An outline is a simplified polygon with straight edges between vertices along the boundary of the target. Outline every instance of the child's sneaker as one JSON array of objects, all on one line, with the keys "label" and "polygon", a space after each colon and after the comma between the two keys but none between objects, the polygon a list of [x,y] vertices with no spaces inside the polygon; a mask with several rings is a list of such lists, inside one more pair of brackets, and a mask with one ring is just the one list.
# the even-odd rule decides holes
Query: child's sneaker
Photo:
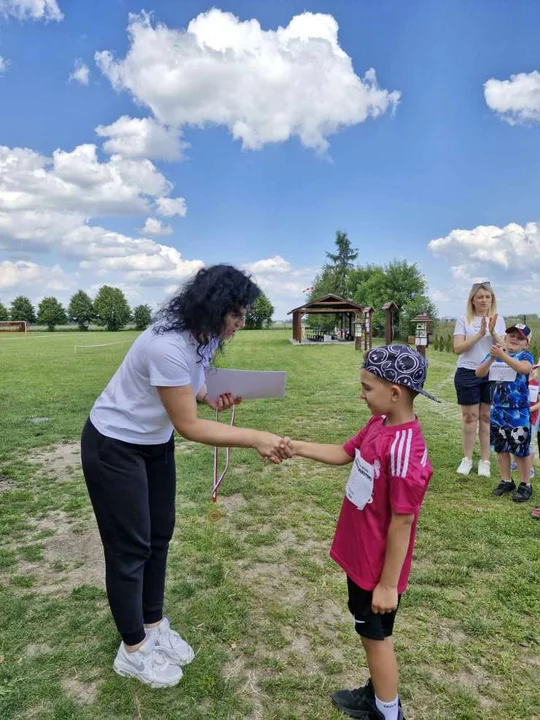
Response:
[{"label": "child's sneaker", "polygon": [[513,472],[517,471],[517,463],[514,461],[512,461],[511,464],[511,472]]},{"label": "child's sneaker", "polygon": [[146,628],[147,635],[153,639],[156,649],[166,655],[170,662],[180,666],[184,666],[192,662],[195,656],[193,649],[181,637],[177,632],[171,629],[167,618],[163,618],[159,625],[154,628]]},{"label": "child's sneaker", "polygon": [[477,473],[479,477],[485,477],[489,478],[490,476],[490,460],[486,461],[480,460],[478,464],[478,469]]},{"label": "child's sneaker", "polygon": [[470,472],[472,468],[472,460],[466,457],[462,459],[462,460],[459,466],[456,471],[457,474],[467,476]]},{"label": "child's sneaker", "polygon": [[516,490],[516,484],[512,481],[501,481],[497,487],[492,491],[492,495],[497,496],[501,496],[507,493],[512,492]]},{"label": "child's sneaker", "polygon": [[122,641],[113,665],[113,669],[118,675],[126,677],[135,677],[143,683],[155,688],[172,687],[178,684],[183,674],[181,668],[174,664],[170,663],[166,656],[160,651],[156,649],[152,638],[147,638],[137,651],[131,653],[127,652]]},{"label": "child's sneaker", "polygon": [[531,466],[529,476],[531,480],[534,479],[535,475],[535,470]]},{"label": "child's sneaker", "polygon": [[533,489],[531,483],[527,484],[522,482],[515,491],[512,496],[513,501],[519,503],[525,502],[531,499],[533,493]]},{"label": "child's sneaker", "polygon": [[540,506],[536,506],[538,507],[535,507],[531,514],[534,519],[540,520]]},{"label": "child's sneaker", "polygon": [[[374,704],[371,714],[367,716],[360,716],[362,717],[366,717],[367,720],[384,720],[385,716],[382,714]],[[401,707],[399,707],[398,712],[398,720],[405,720]]]},{"label": "child's sneaker", "polygon": [[332,704],[342,712],[350,717],[357,718],[369,718],[369,714],[374,706],[375,698],[373,687],[371,679],[369,679],[366,685],[352,690],[342,690],[335,692],[332,696]]}]

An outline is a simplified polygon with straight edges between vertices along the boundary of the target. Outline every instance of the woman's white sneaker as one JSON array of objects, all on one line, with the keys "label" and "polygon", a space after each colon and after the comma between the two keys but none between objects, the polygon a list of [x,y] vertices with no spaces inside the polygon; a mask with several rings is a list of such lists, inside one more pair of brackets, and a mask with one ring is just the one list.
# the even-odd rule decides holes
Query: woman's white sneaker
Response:
[{"label": "woman's white sneaker", "polygon": [[146,628],[147,633],[155,643],[155,647],[161,652],[166,655],[170,662],[183,666],[192,662],[195,656],[194,651],[184,639],[175,631],[171,629],[167,618],[163,618],[159,625],[153,628]]},{"label": "woman's white sneaker", "polygon": [[118,675],[126,677],[134,677],[153,688],[175,687],[181,680],[183,673],[180,667],[172,663],[168,659],[156,646],[153,639],[148,637],[138,650],[132,653],[127,652],[122,641],[113,665],[114,670]]},{"label": "woman's white sneaker", "polygon": [[462,459],[462,460],[457,470],[457,474],[465,476],[469,474],[472,468],[472,460],[466,457]]},{"label": "woman's white sneaker", "polygon": [[490,477],[490,461],[484,461],[480,460],[478,464],[478,469],[477,473],[479,477]]}]

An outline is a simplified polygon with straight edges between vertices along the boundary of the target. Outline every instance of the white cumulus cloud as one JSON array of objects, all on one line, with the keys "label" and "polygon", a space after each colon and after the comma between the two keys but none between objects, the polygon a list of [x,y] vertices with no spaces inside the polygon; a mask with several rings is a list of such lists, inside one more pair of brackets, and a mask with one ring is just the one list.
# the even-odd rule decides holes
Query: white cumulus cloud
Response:
[{"label": "white cumulus cloud", "polygon": [[159,123],[170,127],[224,125],[245,148],[257,149],[268,143],[282,142],[296,135],[306,147],[324,150],[328,145],[327,137],[344,128],[396,109],[401,93],[380,88],[374,70],[370,68],[362,78],[356,75],[350,58],[338,44],[338,24],[331,15],[304,13],[292,18],[288,26],[264,31],[257,20],[241,21],[231,13],[213,9],[194,18],[185,30],[170,28],[163,24],[154,25],[149,14],[131,15],[128,28],[130,46],[125,58],[117,60],[110,51],[96,52],[96,62],[116,90],[128,90],[137,102],[150,108]]},{"label": "white cumulus cloud", "polygon": [[32,288],[32,293],[45,290],[56,291],[62,291],[72,286],[72,281],[70,278],[58,264],[51,267],[37,264],[33,262],[21,261],[13,262],[8,260],[0,261],[0,289],[4,290],[15,288]]},{"label": "white cumulus cloud", "polygon": [[173,234],[172,226],[168,225],[164,225],[160,220],[150,217],[146,219],[145,225],[141,228],[140,233],[144,235],[164,236]]},{"label": "white cumulus cloud", "polygon": [[533,222],[522,226],[513,222],[502,228],[495,226],[478,226],[471,230],[453,229],[447,236],[432,240],[428,246],[433,253],[448,260],[457,268],[456,273],[465,268],[469,273],[479,267],[501,269],[508,272],[518,272],[540,270],[540,225]]},{"label": "white cumulus cloud", "polygon": [[179,160],[182,156],[182,150],[188,145],[180,140],[180,130],[162,125],[152,118],[133,118],[124,115],[108,126],[97,126],[96,131],[99,137],[109,138],[103,143],[103,148],[107,153],[120,155],[135,158],[142,157],[169,160]]},{"label": "white cumulus cloud", "polygon": [[85,86],[89,86],[90,76],[90,70],[88,66],[79,59],[76,60],[74,69],[69,78],[70,81],[75,81]]},{"label": "white cumulus cloud", "polygon": [[503,120],[511,124],[522,122],[540,122],[540,72],[533,71],[529,73],[512,74],[509,80],[500,80],[492,78],[487,81],[484,86],[484,94],[487,105]]},{"label": "white cumulus cloud", "polygon": [[185,199],[181,197],[177,198],[161,197],[156,199],[156,210],[158,214],[167,217],[179,216],[180,217],[185,217],[187,213],[187,207]]},{"label": "white cumulus cloud", "polygon": [[56,0],[0,0],[0,15],[6,16],[11,16],[21,20],[43,20],[47,21],[51,20],[60,21],[65,17],[60,9]]},{"label": "white cumulus cloud", "polygon": [[1,56],[0,57],[0,75],[2,75],[7,69],[8,62]]}]

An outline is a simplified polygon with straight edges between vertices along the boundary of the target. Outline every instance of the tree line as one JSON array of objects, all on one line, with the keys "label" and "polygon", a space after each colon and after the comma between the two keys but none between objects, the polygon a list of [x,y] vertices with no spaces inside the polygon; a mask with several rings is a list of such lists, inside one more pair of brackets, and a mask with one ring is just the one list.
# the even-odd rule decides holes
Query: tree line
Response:
[{"label": "tree line", "polygon": [[[79,289],[71,298],[66,310],[56,297],[44,297],[36,310],[28,297],[21,295],[15,298],[8,309],[0,301],[0,321],[25,321],[30,324],[46,325],[49,331],[54,331],[56,327],[69,323],[76,323],[80,331],[87,331],[92,323],[104,327],[109,331],[118,331],[133,321],[137,330],[144,330],[152,321],[152,311],[149,305],[143,304],[131,309],[121,288],[104,285],[99,290],[96,297],[93,301],[85,291]],[[270,325],[274,309],[264,292],[255,302],[246,317],[246,329],[260,329]]]},{"label": "tree line", "polygon": [[143,330],[150,324],[152,317],[151,307],[145,304],[131,309],[121,289],[115,287],[104,285],[99,290],[93,301],[85,291],[79,290],[71,297],[68,307],[64,308],[57,298],[51,296],[43,298],[39,304],[37,311],[28,297],[21,295],[15,298],[12,302],[9,311],[0,301],[0,321],[25,321],[30,324],[46,325],[49,331],[54,331],[57,326],[66,324],[70,322],[76,323],[80,331],[88,331],[90,324],[94,323],[105,328],[110,331],[118,331],[125,327],[128,323],[133,322],[138,330]]},{"label": "tree line", "polygon": [[[327,261],[315,279],[310,292],[309,300],[315,300],[329,293],[338,295],[365,307],[372,306],[375,310],[373,317],[373,331],[375,335],[384,335],[385,317],[381,308],[384,303],[394,301],[399,309],[399,315],[396,319],[396,329],[399,336],[405,338],[412,333],[411,318],[426,311],[434,321],[437,317],[437,308],[429,298],[426,280],[416,264],[403,260],[394,260],[384,265],[370,263],[360,264],[356,262],[360,255],[360,251],[353,247],[345,232],[337,230],[335,240],[335,252],[326,252]],[[334,315],[310,315],[308,322],[329,331],[333,328],[335,321]]]}]

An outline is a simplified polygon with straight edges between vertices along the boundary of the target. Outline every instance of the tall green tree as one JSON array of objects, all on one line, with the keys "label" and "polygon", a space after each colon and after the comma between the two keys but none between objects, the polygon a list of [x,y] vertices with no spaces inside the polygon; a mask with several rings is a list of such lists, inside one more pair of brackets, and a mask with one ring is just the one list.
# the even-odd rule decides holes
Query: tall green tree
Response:
[{"label": "tall green tree", "polygon": [[428,296],[428,290],[425,278],[416,264],[409,263],[405,260],[395,260],[383,266],[375,265],[360,266],[350,271],[347,280],[347,293],[350,298],[361,305],[374,307],[376,311],[373,318],[374,331],[378,334],[383,334],[385,321],[384,314],[380,309],[383,304],[389,301],[394,301],[399,309],[399,335],[405,339],[412,331],[410,319],[421,312],[426,311],[435,320],[437,316],[437,309]]},{"label": "tall green tree", "polygon": [[37,319],[39,325],[46,325],[49,331],[55,331],[57,325],[67,324],[67,316],[63,307],[55,297],[45,297],[39,304]]},{"label": "tall green tree", "polygon": [[349,271],[354,268],[354,262],[358,257],[359,253],[356,248],[352,248],[350,240],[345,232],[337,230],[335,239],[336,253],[326,252],[326,256],[330,262],[327,264],[333,277],[334,290],[331,291],[343,297],[346,291],[347,278]]},{"label": "tall green tree", "polygon": [[9,314],[7,309],[1,302],[0,305],[0,321],[8,321],[9,319]]},{"label": "tall green tree", "polygon": [[152,312],[150,306],[146,305],[140,305],[135,308],[134,307],[133,316],[137,330],[145,330],[151,322],[152,318]]},{"label": "tall green tree", "polygon": [[23,320],[30,324],[36,324],[36,317],[34,308],[29,298],[21,295],[12,300],[10,311],[10,320],[16,321],[19,320]]},{"label": "tall green tree", "polygon": [[104,326],[110,331],[116,331],[121,329],[131,320],[131,311],[124,294],[120,288],[105,285],[100,288],[93,304],[97,323]]},{"label": "tall green tree", "polygon": [[265,294],[263,292],[255,301],[246,315],[246,329],[261,329],[270,325],[274,311],[274,308]]},{"label": "tall green tree", "polygon": [[68,314],[69,320],[77,323],[80,331],[88,331],[89,326],[94,318],[94,309],[92,301],[88,294],[81,289],[80,289],[71,297],[68,309]]}]

